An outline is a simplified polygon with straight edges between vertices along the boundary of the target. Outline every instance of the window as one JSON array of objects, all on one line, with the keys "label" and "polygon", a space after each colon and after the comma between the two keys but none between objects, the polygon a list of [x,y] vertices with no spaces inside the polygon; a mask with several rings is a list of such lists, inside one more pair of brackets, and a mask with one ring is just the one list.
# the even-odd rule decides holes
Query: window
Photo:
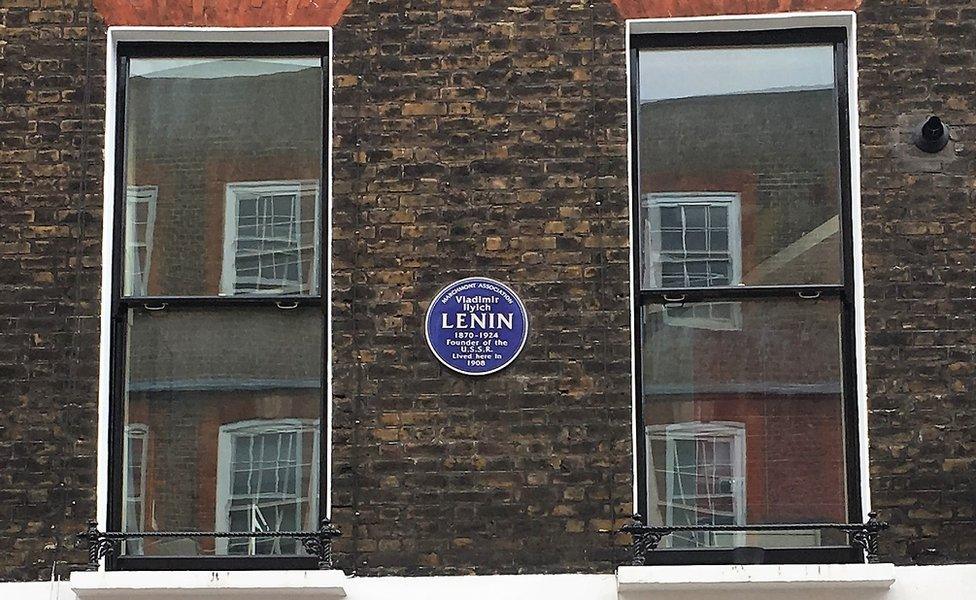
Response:
[{"label": "window", "polygon": [[[221,426],[218,448],[218,485],[215,529],[221,531],[297,531],[307,527],[302,516],[312,513],[311,506],[316,498],[319,453],[318,448],[318,422],[297,420],[260,420]],[[292,538],[236,538],[217,540],[223,552],[232,555],[293,554],[298,552],[298,543]]]},{"label": "window", "polygon": [[[740,282],[741,248],[739,214],[739,196],[735,193],[651,193],[645,195],[642,202],[643,262],[646,267],[642,277],[645,288],[729,287]],[[740,326],[741,314],[735,303],[708,303],[688,306],[670,306],[665,308],[667,322],[711,329],[736,329]]]},{"label": "window", "polygon": [[[853,249],[847,31],[844,27],[732,32],[679,32],[658,24],[631,27],[632,126],[635,173],[632,205],[636,366],[639,512],[653,525],[692,525],[702,529],[670,534],[649,561],[686,563],[731,561],[740,546],[763,546],[767,562],[857,560],[843,535],[831,530],[792,532],[788,525],[861,521],[855,353],[855,260]],[[708,531],[716,525],[784,525],[759,532]]]},{"label": "window", "polygon": [[[109,443],[108,530],[150,534],[130,538],[108,567],[126,569],[312,568],[316,562],[295,539],[272,536],[225,538],[195,534],[216,531],[247,532],[308,531],[318,529],[320,506],[327,510],[326,432],[328,425],[328,255],[323,250],[328,231],[329,63],[328,30],[296,29],[280,34],[294,41],[242,42],[248,36],[272,36],[272,32],[224,32],[220,42],[117,41],[116,70],[114,157],[117,181],[109,185],[114,216],[112,294],[103,308],[109,313]],[[129,37],[207,35],[160,31],[129,31]],[[192,535],[152,535],[164,532],[185,532]]]},{"label": "window", "polygon": [[[652,523],[662,525],[745,525],[745,426],[741,423],[719,422],[706,423],[691,422],[647,427],[647,458],[649,469],[656,476],[649,479],[649,496],[655,499],[654,508],[648,515]],[[665,540],[665,544],[674,547],[702,547],[718,545],[728,545],[742,533],[698,532],[677,532]],[[660,475],[666,482],[664,497],[660,496],[655,484]],[[655,455],[664,455],[664,465],[656,466]]]},{"label": "window", "polygon": [[223,294],[235,294],[262,291],[272,291],[283,294],[307,293],[317,277],[317,250],[313,233],[317,230],[317,181],[298,182],[237,183],[227,184],[224,269],[221,289]]},{"label": "window", "polygon": [[148,273],[150,272],[155,218],[157,189],[155,186],[145,185],[143,186],[128,186],[126,194],[126,234],[125,232],[126,248],[125,262],[127,266],[124,285],[126,290],[133,296],[146,295],[148,292]]},{"label": "window", "polygon": [[[145,482],[143,475],[147,461],[147,443],[148,431],[144,424],[130,424],[125,427],[125,455],[126,475],[123,485],[124,511],[123,518],[124,527],[139,531],[143,530],[145,522]],[[142,554],[141,540],[126,541],[126,551],[133,554]]]}]

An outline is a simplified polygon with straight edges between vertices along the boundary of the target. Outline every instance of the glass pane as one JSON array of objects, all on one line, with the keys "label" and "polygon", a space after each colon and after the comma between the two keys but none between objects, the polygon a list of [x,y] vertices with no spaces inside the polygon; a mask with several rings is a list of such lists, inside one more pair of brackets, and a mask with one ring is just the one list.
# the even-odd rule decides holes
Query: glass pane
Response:
[{"label": "glass pane", "polygon": [[[318,216],[321,212],[319,186],[322,176],[323,116],[323,73],[320,57],[272,57],[264,58],[134,58],[129,61],[125,114],[125,179],[130,189],[155,189],[151,244],[154,248],[144,291],[135,280],[126,283],[125,294],[202,296],[280,294],[318,294],[319,267]],[[266,275],[264,266],[274,263],[274,251],[290,251],[291,267]],[[247,257],[262,265],[251,278],[241,278],[241,263]],[[146,226],[127,227],[128,243],[145,240]],[[130,222],[141,223],[150,217],[146,208],[130,206]],[[246,239],[254,246],[241,246]]]},{"label": "glass pane", "polygon": [[[682,307],[645,306],[642,312],[643,412],[647,443],[648,504],[652,524],[734,524],[843,522],[847,519],[839,301],[787,299],[695,304]],[[769,534],[691,535],[676,538],[676,546],[725,545],[814,545],[845,542],[828,534],[774,532]]]},{"label": "glass pane", "polygon": [[[834,72],[834,49],[829,45],[641,50],[639,57],[639,175],[644,227],[642,261],[644,289],[661,287],[659,250],[676,248],[671,229],[685,232],[685,250],[702,249],[700,238],[686,236],[689,231],[729,229],[727,246],[718,240],[709,250],[729,250],[735,263],[733,285],[837,284],[842,281],[839,211],[841,194],[838,103]],[[677,208],[682,208],[683,221],[679,222]]]},{"label": "glass pane", "polygon": [[[319,423],[321,419],[324,321],[320,309],[224,308],[128,312],[125,422],[150,432],[139,443],[131,443],[125,481],[142,485],[140,494],[127,490],[129,499],[147,498],[151,518],[126,520],[126,530],[191,531],[253,531],[315,529],[319,460]],[[275,552],[298,547],[270,537],[260,544],[246,537],[233,540],[144,538],[140,550],[148,555],[182,555]]]}]

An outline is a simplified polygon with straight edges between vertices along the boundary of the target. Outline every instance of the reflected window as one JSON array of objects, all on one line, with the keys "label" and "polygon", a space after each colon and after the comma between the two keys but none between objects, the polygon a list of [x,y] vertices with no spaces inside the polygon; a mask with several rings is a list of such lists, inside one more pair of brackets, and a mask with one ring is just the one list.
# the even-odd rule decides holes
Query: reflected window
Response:
[{"label": "reflected window", "polygon": [[741,244],[739,230],[739,196],[735,193],[714,194],[700,193],[654,193],[644,195],[642,202],[642,224],[645,273],[644,288],[678,288],[724,286],[738,284],[741,276]]},{"label": "reflected window", "polygon": [[[638,385],[641,498],[637,503],[650,524],[690,527],[667,537],[663,545],[676,550],[718,551],[747,546],[826,549],[846,544],[844,537],[813,530],[797,532],[771,527],[760,532],[722,531],[721,526],[816,524],[860,520],[858,493],[848,473],[857,469],[857,456],[848,454],[848,438],[855,435],[854,300],[852,278],[850,191],[847,144],[846,31],[826,29],[742,34],[649,34],[634,37],[635,183],[632,218],[635,224],[635,326],[639,328]],[[714,554],[709,560],[721,562],[731,555]]]},{"label": "reflected window", "polygon": [[[218,483],[216,530],[222,531],[296,531],[315,527],[306,519],[312,514],[311,505],[316,497],[318,456],[318,426],[316,422],[296,420],[260,420],[221,426],[220,432],[218,469],[223,478]],[[222,550],[231,555],[298,554],[299,542],[289,538],[254,538],[231,538]]]},{"label": "reflected window", "polygon": [[[253,44],[202,44],[118,43],[121,102],[116,117],[122,141],[116,232],[117,295],[113,297],[111,383],[113,458],[108,528],[129,532],[291,532],[316,530],[326,478],[321,446],[328,352],[322,239],[326,239],[328,187],[323,178],[328,139],[329,48],[326,42]],[[202,535],[144,535],[128,539],[108,567],[128,569],[175,559],[181,569],[201,557],[232,570],[270,559],[269,568],[315,568],[316,560],[293,538],[263,535],[230,538]]]},{"label": "reflected window", "polygon": [[[739,210],[739,195],[735,193],[654,193],[643,195],[641,209],[642,239],[644,273],[643,286],[648,289],[661,288],[717,287],[739,284],[741,276],[741,246]],[[741,314],[735,303],[710,303],[685,306],[666,306],[666,314],[670,322],[711,329],[735,329],[741,326]]]},{"label": "reflected window", "polygon": [[[647,457],[650,474],[649,491],[655,500],[656,520],[665,525],[745,525],[745,424],[732,422],[691,422],[647,427]],[[665,543],[672,547],[693,547],[733,545],[735,538],[742,534],[710,531],[695,532],[675,532]],[[658,479],[664,480],[663,495],[658,488]]]},{"label": "reflected window", "polygon": [[318,230],[317,185],[315,181],[305,182],[236,183],[227,185],[225,247],[222,293],[231,295],[274,292],[282,294],[309,293],[318,277],[317,254],[313,232]]},{"label": "reflected window", "polygon": [[[148,429],[145,425],[133,423],[126,426],[125,431],[125,453],[126,475],[123,485],[124,511],[123,517],[124,527],[128,530],[143,531],[145,523],[145,501],[146,489],[144,475],[148,453]],[[143,554],[142,539],[126,540],[126,551],[133,554]]]},{"label": "reflected window", "polygon": [[126,268],[124,285],[128,293],[135,296],[145,296],[148,292],[148,277],[151,265],[156,208],[157,187],[149,185],[129,186],[126,191],[125,260]]}]

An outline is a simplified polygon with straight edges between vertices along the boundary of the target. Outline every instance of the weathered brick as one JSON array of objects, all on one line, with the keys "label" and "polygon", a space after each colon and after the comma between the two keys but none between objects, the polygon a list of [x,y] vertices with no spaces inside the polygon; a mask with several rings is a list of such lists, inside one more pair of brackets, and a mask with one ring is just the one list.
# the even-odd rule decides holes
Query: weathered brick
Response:
[{"label": "weathered brick", "polygon": [[[605,533],[620,526],[632,502],[626,88],[623,24],[612,3],[559,0],[515,6],[382,0],[352,3],[336,27],[334,133],[334,519],[346,534],[339,545],[339,566],[360,573],[612,572],[626,539]],[[973,522],[976,370],[972,290],[976,139],[973,32],[976,13],[962,0],[889,2],[866,0],[859,15],[863,212],[872,503],[894,526],[881,545],[886,559],[901,563],[973,561],[976,548],[960,523]],[[89,33],[87,7],[36,0],[5,0],[0,31],[0,392],[0,452],[7,460],[0,481],[0,547],[15,549],[0,558],[0,579],[45,579],[54,560],[84,561],[70,539],[94,513],[95,441],[100,243],[104,25],[97,15]],[[451,279],[478,274],[494,276],[513,285],[529,305],[532,335],[519,361],[502,373],[476,381],[450,374],[431,358],[422,335],[423,316],[432,295]],[[114,23],[279,25],[326,17],[310,11],[284,17],[271,1],[241,13],[199,13],[149,2],[145,14],[125,0],[95,2]],[[954,139],[940,155],[924,156],[909,144],[910,130],[931,111],[946,118]],[[692,12],[716,10],[709,0]]]}]

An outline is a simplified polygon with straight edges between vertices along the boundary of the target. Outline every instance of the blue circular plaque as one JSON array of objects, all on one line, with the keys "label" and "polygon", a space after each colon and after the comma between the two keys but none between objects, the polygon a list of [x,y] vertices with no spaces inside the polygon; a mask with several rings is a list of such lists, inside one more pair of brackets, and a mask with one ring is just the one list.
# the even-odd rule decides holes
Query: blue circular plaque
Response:
[{"label": "blue circular plaque", "polygon": [[485,375],[499,371],[513,362],[524,346],[528,333],[528,316],[522,301],[511,288],[495,280],[482,277],[473,277],[457,281],[443,288],[434,298],[427,312],[425,324],[426,339],[431,350],[440,362],[454,371],[468,375]]}]

